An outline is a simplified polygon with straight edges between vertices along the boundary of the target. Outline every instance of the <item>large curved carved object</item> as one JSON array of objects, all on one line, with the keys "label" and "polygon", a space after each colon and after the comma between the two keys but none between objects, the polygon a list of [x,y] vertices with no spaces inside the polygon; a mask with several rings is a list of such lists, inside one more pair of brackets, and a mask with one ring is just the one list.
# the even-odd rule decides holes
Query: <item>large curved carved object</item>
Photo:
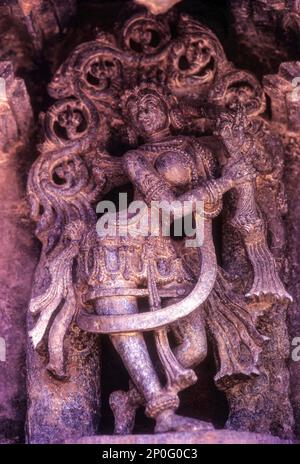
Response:
[{"label": "large curved carved object", "polygon": [[205,240],[201,248],[201,267],[198,282],[188,296],[179,302],[165,308],[150,312],[136,314],[134,317],[125,315],[121,316],[93,316],[79,312],[76,320],[80,328],[86,331],[105,334],[109,334],[139,332],[145,332],[163,328],[189,315],[205,302],[210,294],[214,286],[217,274],[217,266],[214,245],[212,239],[211,224],[206,220],[204,232]]}]

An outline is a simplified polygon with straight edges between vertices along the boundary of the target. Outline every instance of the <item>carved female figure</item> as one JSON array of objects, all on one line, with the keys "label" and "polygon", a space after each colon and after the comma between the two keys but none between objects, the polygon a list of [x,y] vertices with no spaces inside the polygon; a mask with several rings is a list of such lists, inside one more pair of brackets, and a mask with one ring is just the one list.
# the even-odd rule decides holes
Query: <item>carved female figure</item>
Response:
[{"label": "carved female figure", "polygon": [[[95,238],[95,232],[89,232],[83,240],[84,247],[90,249],[93,242],[92,254],[97,265],[92,265],[92,271],[86,268],[88,276],[88,286],[94,288],[85,295],[85,299],[93,303],[96,312],[99,316],[99,331],[104,332],[104,316],[111,317],[111,340],[123,361],[137,390],[129,394],[135,403],[144,402],[146,406],[146,414],[156,420],[156,432],[179,431],[188,428],[196,430],[210,429],[212,425],[175,415],[175,411],[179,405],[177,393],[198,380],[190,367],[198,364],[206,357],[207,345],[202,312],[196,312],[172,326],[178,343],[174,353],[169,349],[167,334],[163,329],[156,331],[156,342],[167,379],[166,387],[162,387],[148,353],[141,330],[130,330],[117,321],[131,314],[133,323],[139,318],[137,299],[141,286],[147,286],[151,308],[155,327],[166,326],[167,322],[155,322],[156,315],[159,311],[162,297],[176,306],[181,319],[184,315],[177,295],[184,294],[195,278],[185,267],[183,261],[178,255],[170,237],[148,237],[119,239],[115,237]],[[148,84],[127,93],[124,98],[124,110],[129,109],[130,118],[133,122],[133,129],[147,142],[137,150],[128,152],[124,157],[124,169],[137,189],[135,199],[144,198],[149,208],[154,200],[172,201],[176,199],[180,202],[203,199],[208,207],[205,233],[211,238],[211,217],[219,213],[222,194],[240,182],[253,176],[253,172],[248,169],[228,173],[218,180],[213,180],[214,161],[212,153],[191,137],[172,137],[170,131],[172,114],[168,98],[157,88]],[[119,393],[110,397],[116,418],[116,431],[120,433],[129,432],[132,417]],[[209,241],[208,252],[212,255],[207,267],[211,267],[209,280],[202,282],[201,292],[206,286],[205,299],[214,283],[216,266],[214,261],[213,246]],[[90,324],[79,315],[78,323],[83,329],[98,331]],[[194,309],[202,303],[194,294]],[[151,330],[151,325],[145,325],[145,330]],[[199,177],[206,181],[200,186]],[[139,265],[132,264],[139,259]],[[120,295],[120,287],[124,289]]]},{"label": "carved female figure", "polygon": [[[150,207],[152,201],[164,200],[168,202],[201,199],[205,202],[206,222],[218,215],[222,208],[222,194],[236,186],[240,194],[240,207],[235,216],[245,229],[244,233],[249,242],[258,240],[269,262],[269,274],[261,276],[261,254],[256,254],[254,249],[250,257],[255,269],[253,291],[260,298],[264,292],[279,298],[288,296],[285,292],[273,265],[272,258],[260,233],[261,220],[257,215],[252,189],[253,169],[248,159],[242,160],[235,159],[220,179],[215,179],[217,165],[213,153],[196,138],[171,135],[171,126],[178,124],[178,116],[173,111],[170,98],[157,88],[148,84],[127,92],[123,99],[123,109],[128,116],[128,121],[137,136],[142,137],[145,143],[124,156],[124,166],[129,177],[136,188],[136,198],[142,197]],[[214,289],[206,302],[211,311],[207,318],[207,324],[214,333],[219,350],[220,370],[216,378],[220,386],[225,386],[236,376],[257,374],[255,364],[262,339],[255,330],[255,323],[244,304],[228,298],[229,285],[223,273],[219,270]],[[207,347],[204,318],[205,310],[201,308],[190,315],[171,325],[178,344],[174,352],[177,360],[183,367],[190,368],[200,363],[206,356]],[[128,418],[131,425],[135,407],[139,404],[133,388],[127,395],[117,391],[111,398],[111,404],[115,413],[118,431],[127,430],[124,416]],[[225,334],[225,338],[229,338],[232,322],[235,326],[238,336],[249,347],[250,357],[245,361],[239,359],[239,343],[234,344],[227,350],[222,347],[221,337]],[[239,124],[238,115],[236,121],[231,120],[231,144],[235,147],[236,139],[232,131],[240,129],[241,145],[250,138],[243,131],[244,125]],[[180,250],[183,261],[185,256],[192,264],[194,276],[198,276],[197,268],[199,261],[196,254],[184,248]],[[230,144],[225,130],[228,117],[219,124],[220,130],[224,135],[225,143]],[[238,320],[243,315],[244,328],[248,333],[248,339],[244,338]],[[215,320],[223,318],[225,328],[223,334]],[[181,389],[189,386],[189,380],[181,383]],[[230,362],[237,365],[231,369],[227,367]],[[273,273],[273,281],[265,280]],[[249,204],[249,212],[247,217],[247,195]],[[122,418],[122,406],[126,411]]]}]

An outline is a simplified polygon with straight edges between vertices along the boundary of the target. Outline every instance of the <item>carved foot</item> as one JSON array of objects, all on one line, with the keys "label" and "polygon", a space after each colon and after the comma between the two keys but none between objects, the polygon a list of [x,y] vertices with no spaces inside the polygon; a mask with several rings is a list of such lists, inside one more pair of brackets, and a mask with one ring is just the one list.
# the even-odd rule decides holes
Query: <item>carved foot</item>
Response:
[{"label": "carved foot", "polygon": [[246,295],[247,298],[253,301],[266,301],[271,303],[271,304],[277,301],[284,302],[292,302],[293,300],[290,294],[285,289],[276,269],[276,263],[266,244],[265,240],[255,242],[246,244],[249,257],[254,269],[254,281],[251,290]]},{"label": "carved foot", "polygon": [[285,289],[278,275],[274,264],[269,262],[269,268],[263,272],[255,276],[253,284],[251,290],[246,294],[246,298],[254,302],[260,302],[265,301],[272,304],[278,301],[285,303],[291,302],[294,300],[289,293]]},{"label": "carved foot", "polygon": [[109,403],[111,408],[114,415],[115,422],[114,429],[114,434],[119,435],[124,435],[132,433],[134,427],[135,419],[136,412],[140,405],[141,405],[139,401],[133,401],[130,392],[119,391],[115,391],[110,395],[109,399]]},{"label": "carved foot", "polygon": [[206,422],[202,421],[177,415],[173,411],[165,411],[159,415],[156,419],[155,433],[179,432],[183,432],[190,431],[188,432],[203,431],[210,431],[214,430],[213,424]]}]

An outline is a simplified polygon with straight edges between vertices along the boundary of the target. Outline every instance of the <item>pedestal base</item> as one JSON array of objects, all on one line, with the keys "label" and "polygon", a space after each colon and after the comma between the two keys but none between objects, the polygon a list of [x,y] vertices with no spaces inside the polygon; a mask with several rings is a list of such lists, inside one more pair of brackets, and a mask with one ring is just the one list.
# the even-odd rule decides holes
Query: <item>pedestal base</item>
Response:
[{"label": "pedestal base", "polygon": [[103,435],[87,437],[74,440],[70,439],[65,441],[66,444],[88,444],[111,445],[145,444],[161,445],[176,444],[185,444],[189,445],[198,444],[292,444],[292,440],[285,440],[269,435],[265,435],[254,433],[242,432],[238,432],[227,430],[215,430],[217,431],[203,432],[195,432],[191,433],[187,432],[181,433],[171,433],[147,435],[127,435],[123,436]]}]

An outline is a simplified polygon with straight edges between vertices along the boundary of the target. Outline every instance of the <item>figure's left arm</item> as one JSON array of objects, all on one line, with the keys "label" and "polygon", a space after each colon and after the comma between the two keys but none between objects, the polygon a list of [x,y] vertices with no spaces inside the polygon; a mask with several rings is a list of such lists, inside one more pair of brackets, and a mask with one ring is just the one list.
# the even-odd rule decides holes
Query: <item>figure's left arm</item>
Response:
[{"label": "figure's left arm", "polygon": [[240,185],[236,186],[237,196],[237,201],[235,215],[231,224],[238,229],[241,235],[250,261],[253,269],[253,284],[246,296],[252,299],[262,299],[267,298],[273,300],[285,301],[287,300],[291,301],[293,299],[286,290],[278,274],[276,262],[269,248],[267,241],[267,226],[258,205],[256,201],[256,179],[247,181]]}]

